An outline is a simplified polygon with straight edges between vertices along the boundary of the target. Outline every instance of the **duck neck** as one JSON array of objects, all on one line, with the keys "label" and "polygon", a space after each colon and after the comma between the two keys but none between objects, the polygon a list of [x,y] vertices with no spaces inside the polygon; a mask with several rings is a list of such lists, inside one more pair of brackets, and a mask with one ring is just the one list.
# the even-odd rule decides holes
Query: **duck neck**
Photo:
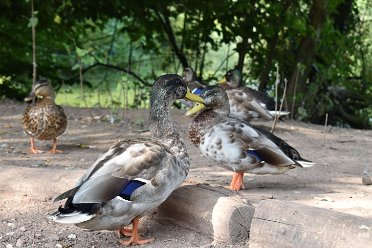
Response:
[{"label": "duck neck", "polygon": [[177,157],[183,160],[188,167],[189,163],[189,159],[187,153],[186,147],[177,130],[172,121],[169,117],[170,109],[170,102],[165,100],[157,99],[155,100],[151,99],[150,122],[150,130],[153,138],[157,140],[161,139],[163,144]]}]

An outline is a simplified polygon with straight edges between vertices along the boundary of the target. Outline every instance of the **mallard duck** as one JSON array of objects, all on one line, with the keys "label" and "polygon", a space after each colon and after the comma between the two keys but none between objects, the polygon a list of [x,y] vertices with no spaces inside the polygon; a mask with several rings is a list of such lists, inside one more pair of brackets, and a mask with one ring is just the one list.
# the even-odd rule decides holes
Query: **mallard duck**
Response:
[{"label": "mallard duck", "polygon": [[277,115],[281,116],[290,114],[286,111],[275,111],[275,102],[273,98],[262,92],[253,89],[248,87],[242,87],[241,83],[242,81],[242,77],[240,71],[236,69],[233,70],[229,70],[221,81],[219,81],[221,87],[225,89],[227,93],[229,98],[230,108],[230,115],[234,117],[239,118],[246,121],[250,121],[251,119],[260,117],[264,119],[269,120],[273,119],[273,116]]},{"label": "mallard duck", "polygon": [[28,104],[23,115],[23,128],[26,134],[28,134],[31,138],[31,145],[30,152],[34,154],[41,153],[42,151],[37,149],[35,145],[35,139],[42,140],[53,140],[53,145],[50,151],[52,153],[56,153],[63,152],[56,149],[57,137],[64,133],[67,125],[67,119],[64,111],[62,107],[55,104],[54,100],[55,98],[55,92],[48,80],[38,80],[34,86],[29,96],[25,98],[25,101],[32,101],[32,103]]},{"label": "mallard duck", "polygon": [[206,104],[198,103],[185,114],[189,116],[197,114],[193,121],[189,126],[188,135],[192,143],[199,147],[203,155],[217,162],[223,167],[234,172],[230,187],[231,190],[240,190],[244,188],[243,181],[244,172],[255,174],[281,174],[296,167],[309,167],[313,165],[313,162],[303,159],[300,155],[297,150],[275,135],[263,129],[256,128],[245,121],[235,118],[229,116],[230,107],[227,94],[224,89],[217,86],[213,86],[203,89],[201,96]]},{"label": "mallard duck", "polygon": [[187,84],[190,90],[192,91],[197,88],[203,88],[207,86],[197,80],[196,77],[196,75],[194,71],[191,67],[186,67],[183,72],[183,78]]},{"label": "mallard duck", "polygon": [[[150,130],[152,135],[151,139],[122,140],[118,142],[99,158],[87,171],[76,184],[74,188],[56,197],[54,201],[58,201],[67,198],[66,203],[55,212],[47,216],[55,222],[75,224],[79,227],[92,230],[116,230],[123,235],[131,236],[130,240],[120,242],[125,245],[147,244],[155,239],[141,239],[138,233],[139,219],[147,213],[161,204],[185,179],[189,170],[189,159],[185,145],[173,123],[169,118],[169,110],[172,103],[177,99],[185,98],[190,100],[204,102],[199,96],[190,93],[185,83],[180,76],[173,74],[160,76],[153,85],[150,100]],[[133,229],[123,228],[131,223]]]},{"label": "mallard duck", "polygon": [[[198,94],[198,93],[201,89],[205,87],[206,86],[196,80],[196,76],[194,71],[192,68],[188,67],[186,67],[183,72],[183,79],[186,83],[188,87],[192,92],[193,93]],[[193,103],[192,102],[181,99],[180,102],[188,108],[192,107],[193,105]]]}]

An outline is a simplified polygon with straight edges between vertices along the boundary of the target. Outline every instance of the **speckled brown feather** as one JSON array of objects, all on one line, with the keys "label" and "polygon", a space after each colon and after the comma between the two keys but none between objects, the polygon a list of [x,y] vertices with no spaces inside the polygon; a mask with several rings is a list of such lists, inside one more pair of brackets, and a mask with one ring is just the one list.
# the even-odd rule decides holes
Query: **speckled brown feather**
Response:
[{"label": "speckled brown feather", "polygon": [[65,131],[67,124],[67,118],[62,107],[55,104],[53,100],[49,98],[39,99],[36,103],[32,103],[27,106],[23,116],[23,128],[26,133],[30,136],[37,139],[42,140],[51,140],[58,137]]},{"label": "speckled brown feather", "polygon": [[201,143],[201,138],[204,134],[204,128],[215,122],[219,115],[213,111],[205,111],[204,110],[203,115],[199,115],[195,117],[193,122],[188,126],[188,136],[190,140],[193,144],[197,146]]}]

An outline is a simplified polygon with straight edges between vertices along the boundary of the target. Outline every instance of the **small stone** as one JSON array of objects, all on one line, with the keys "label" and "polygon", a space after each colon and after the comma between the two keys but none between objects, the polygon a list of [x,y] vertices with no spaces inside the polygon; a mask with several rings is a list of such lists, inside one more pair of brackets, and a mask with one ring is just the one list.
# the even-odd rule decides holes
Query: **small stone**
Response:
[{"label": "small stone", "polygon": [[49,240],[58,241],[60,240],[60,237],[56,234],[52,234],[49,236]]},{"label": "small stone", "polygon": [[42,161],[36,161],[35,163],[31,164],[31,167],[37,167],[35,168],[39,167],[42,167],[47,165]]},{"label": "small stone", "polygon": [[5,234],[8,236],[13,236],[14,234],[14,232],[9,232]]},{"label": "small stone", "polygon": [[6,244],[6,248],[12,248],[14,247],[10,244]]},{"label": "small stone", "polygon": [[43,246],[43,247],[48,248],[54,248],[55,246],[55,242],[46,242],[48,243],[44,243]]},{"label": "small stone", "polygon": [[23,225],[22,228],[21,226],[19,230],[22,232],[25,232],[26,230],[26,229]]},{"label": "small stone", "polygon": [[25,242],[21,239],[17,239],[16,243],[16,247],[22,247],[24,243]]},{"label": "small stone", "polygon": [[13,230],[16,229],[16,225],[13,223],[9,223],[7,224],[9,228]]},{"label": "small stone", "polygon": [[367,175],[363,176],[362,180],[362,184],[365,185],[371,185],[372,183],[372,182],[371,178]]},{"label": "small stone", "polygon": [[55,246],[55,248],[62,248],[63,246],[61,244],[57,243]]},{"label": "small stone", "polygon": [[76,235],[74,234],[70,234],[70,236],[69,234],[67,238],[70,240],[75,240],[76,239]]},{"label": "small stone", "polygon": [[41,236],[41,234],[39,233],[37,233],[33,235],[37,238],[40,238]]}]

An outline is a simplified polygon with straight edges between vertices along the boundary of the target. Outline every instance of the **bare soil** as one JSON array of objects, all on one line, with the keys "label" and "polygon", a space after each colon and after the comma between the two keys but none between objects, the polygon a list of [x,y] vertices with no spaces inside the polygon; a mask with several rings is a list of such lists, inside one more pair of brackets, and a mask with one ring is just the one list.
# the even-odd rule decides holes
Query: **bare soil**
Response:
[{"label": "bare soil", "polygon": [[[93,232],[80,229],[74,226],[54,223],[45,218],[46,214],[56,210],[60,203],[52,203],[53,198],[64,191],[70,189],[74,183],[91,164],[118,139],[150,135],[146,130],[148,125],[148,110],[129,110],[119,114],[122,121],[111,122],[106,119],[93,121],[87,109],[64,107],[69,121],[66,133],[58,140],[58,148],[64,150],[63,154],[44,153],[39,155],[28,155],[29,138],[23,133],[21,119],[25,104],[7,100],[0,102],[0,247],[120,247],[116,233],[107,231]],[[372,219],[372,185],[362,185],[363,171],[372,170],[372,131],[328,127],[324,140],[323,126],[291,121],[285,121],[278,124],[275,134],[287,141],[291,145],[298,149],[303,157],[316,162],[314,167],[303,169],[294,169],[283,175],[270,175],[260,176],[245,174],[245,184],[247,189],[236,193],[242,195],[254,204],[266,199],[278,199],[332,210]],[[158,217],[156,212],[142,219],[143,235],[156,237],[156,241],[147,247],[202,247],[223,246],[218,244],[212,244],[212,238],[202,234],[202,230],[196,230],[192,227],[179,226],[166,219]],[[197,148],[191,145],[186,136],[187,125],[191,120],[183,116],[184,110],[173,110],[172,116],[185,139],[191,159],[191,168],[186,184],[206,183],[215,187],[227,186],[231,179],[231,173],[217,166],[202,156]],[[60,181],[58,175],[67,171],[76,171],[70,180]],[[37,141],[37,148],[48,151],[51,147],[51,142]],[[90,111],[95,117],[103,114],[108,110],[94,109]],[[270,127],[272,122],[259,122],[258,124]],[[247,241],[233,247],[248,247]]]}]

